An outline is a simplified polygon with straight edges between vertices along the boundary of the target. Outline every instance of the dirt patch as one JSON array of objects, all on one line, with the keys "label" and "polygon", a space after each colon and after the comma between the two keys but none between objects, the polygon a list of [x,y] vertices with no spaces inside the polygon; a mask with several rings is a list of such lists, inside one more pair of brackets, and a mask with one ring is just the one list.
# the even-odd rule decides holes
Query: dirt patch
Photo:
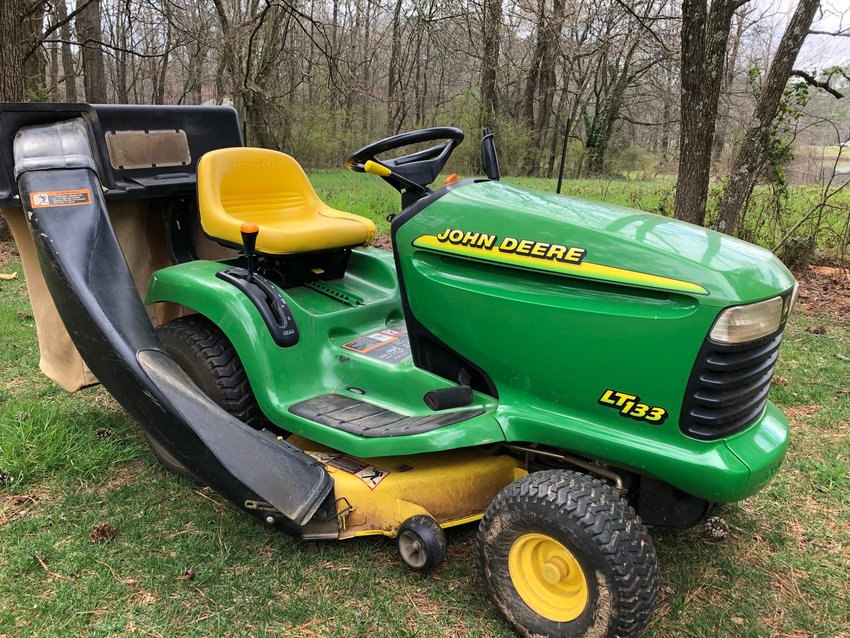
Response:
[{"label": "dirt patch", "polygon": [[137,482],[140,476],[144,474],[146,469],[146,464],[142,461],[131,461],[116,468],[108,480],[94,488],[94,492],[98,494],[103,494],[109,491],[117,489],[123,486]]},{"label": "dirt patch", "polygon": [[123,409],[114,398],[101,388],[97,392],[93,393],[88,397],[88,401],[93,405],[108,413],[122,413]]},{"label": "dirt patch", "polygon": [[48,498],[47,494],[21,494],[17,495],[8,495],[0,498],[0,526],[5,524],[37,513],[38,509],[37,505]]},{"label": "dirt patch", "polygon": [[850,271],[835,267],[825,266],[813,266],[806,270],[794,273],[800,283],[798,303],[799,307],[805,314],[810,316],[822,313],[826,313],[845,318],[850,310]]},{"label": "dirt patch", "polygon": [[377,248],[388,250],[392,250],[392,240],[390,234],[383,234],[376,237],[372,245]]},{"label": "dirt patch", "polygon": [[18,258],[19,254],[16,245],[12,242],[0,242],[0,265],[4,265]]}]

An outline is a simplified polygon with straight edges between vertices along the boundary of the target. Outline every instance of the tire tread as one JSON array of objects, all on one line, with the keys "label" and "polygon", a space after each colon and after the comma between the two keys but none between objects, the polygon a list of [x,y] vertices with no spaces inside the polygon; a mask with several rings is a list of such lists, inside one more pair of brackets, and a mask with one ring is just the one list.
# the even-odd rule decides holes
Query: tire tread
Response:
[{"label": "tire tread", "polygon": [[[530,474],[506,487],[491,503],[482,520],[478,536],[479,569],[482,577],[489,585],[484,558],[487,532],[500,512],[515,510],[521,511],[523,506],[531,504],[548,508],[556,521],[566,516],[576,522],[604,554],[613,571],[616,583],[615,592],[617,614],[609,635],[621,637],[639,636],[648,623],[657,598],[659,583],[657,558],[651,537],[632,507],[608,484],[582,473],[566,470],[547,470]],[[523,627],[518,627],[524,634],[530,635]]]}]

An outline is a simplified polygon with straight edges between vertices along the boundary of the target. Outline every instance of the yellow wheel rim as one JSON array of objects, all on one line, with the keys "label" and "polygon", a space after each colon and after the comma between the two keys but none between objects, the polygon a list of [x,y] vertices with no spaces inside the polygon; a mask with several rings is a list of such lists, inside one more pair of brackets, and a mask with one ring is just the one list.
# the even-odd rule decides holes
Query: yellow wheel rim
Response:
[{"label": "yellow wheel rim", "polygon": [[509,571],[513,584],[523,601],[535,612],[553,622],[568,622],[577,618],[585,609],[588,599],[588,587],[584,572],[573,554],[561,543],[546,534],[530,533],[518,538],[511,547],[508,558]]}]

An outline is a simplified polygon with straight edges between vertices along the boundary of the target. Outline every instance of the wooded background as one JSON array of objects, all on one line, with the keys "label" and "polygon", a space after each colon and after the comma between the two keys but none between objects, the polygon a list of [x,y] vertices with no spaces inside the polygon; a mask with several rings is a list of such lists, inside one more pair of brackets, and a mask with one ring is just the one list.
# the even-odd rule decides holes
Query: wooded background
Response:
[{"label": "wooded background", "polygon": [[[569,135],[567,177],[679,175],[674,207],[677,218],[706,224],[706,202],[711,180],[723,180],[725,187],[710,222],[725,232],[736,233],[741,214],[758,180],[789,180],[788,166],[794,156],[840,145],[850,137],[850,99],[842,99],[849,86],[850,12],[844,22],[840,7],[815,0],[781,0],[773,5],[757,0],[285,0],[3,0],[0,21],[0,99],[102,103],[167,104],[231,103],[240,111],[248,144],[285,150],[309,168],[339,167],[347,154],[367,142],[403,130],[441,124],[459,125],[474,140],[485,125],[496,130],[503,170],[508,175],[553,176],[557,171],[565,130]],[[846,58],[797,69],[794,62],[809,33],[831,35],[848,44]],[[456,152],[455,171],[477,170],[477,145],[469,142]],[[799,179],[821,183],[834,178],[822,161]],[[826,17],[829,31],[811,28]]]}]

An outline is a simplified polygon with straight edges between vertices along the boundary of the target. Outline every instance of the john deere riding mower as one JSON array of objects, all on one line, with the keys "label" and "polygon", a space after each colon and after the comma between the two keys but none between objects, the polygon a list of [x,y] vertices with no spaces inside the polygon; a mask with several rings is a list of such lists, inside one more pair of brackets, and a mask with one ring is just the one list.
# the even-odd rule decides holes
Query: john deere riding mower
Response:
[{"label": "john deere riding mower", "polygon": [[[207,484],[255,517],[305,539],[342,539],[376,534],[396,538],[401,559],[415,571],[435,569],[447,555],[444,528],[478,521],[479,572],[507,620],[524,636],[636,636],[649,620],[658,589],[658,560],[645,524],[685,528],[703,519],[712,504],[742,500],[763,487],[779,467],[788,443],[787,422],[767,397],[783,329],[795,299],[795,280],[770,253],[732,238],[657,215],[515,187],[501,182],[491,135],[482,140],[483,177],[432,185],[464,135],[457,128],[434,128],[398,135],[364,147],[348,158],[347,167],[382,179],[401,192],[402,209],[391,221],[393,252],[370,248],[376,231],[371,220],[323,204],[296,160],[278,151],[243,147],[235,114],[228,109],[8,105],[0,108],[7,195],[0,204],[23,206],[50,294],[79,352],[96,377],[137,420],[164,465]],[[106,203],[124,198],[159,201],[172,265],[154,273],[142,303],[110,224]],[[240,252],[222,261],[198,260],[187,229],[195,222],[209,239]],[[144,304],[179,304],[187,314],[154,329]]]}]

